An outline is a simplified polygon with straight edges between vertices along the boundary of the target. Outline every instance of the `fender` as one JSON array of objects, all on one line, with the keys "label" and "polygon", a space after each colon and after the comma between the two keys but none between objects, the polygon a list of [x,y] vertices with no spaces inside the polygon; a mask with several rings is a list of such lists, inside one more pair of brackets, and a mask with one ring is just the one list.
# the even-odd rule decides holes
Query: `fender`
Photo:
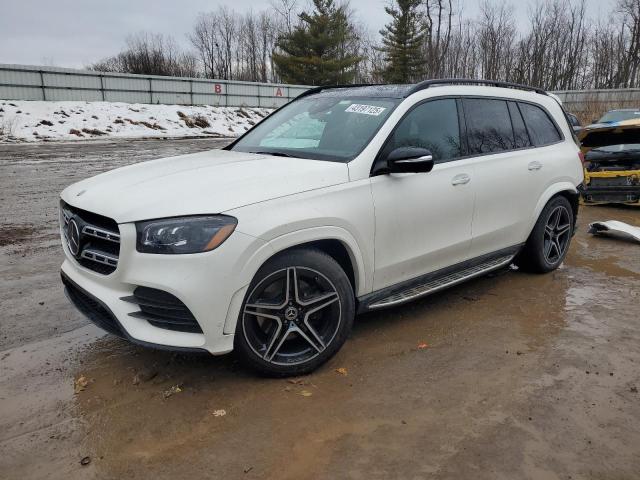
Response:
[{"label": "fender", "polygon": [[569,191],[576,194],[578,193],[577,187],[573,183],[566,181],[553,184],[546,189],[539,199],[532,216],[531,219],[528,232],[531,232],[543,209],[552,197],[563,191]]},{"label": "fender", "polygon": [[249,284],[261,266],[276,254],[290,248],[307,243],[320,240],[339,240],[348,252],[354,270],[355,288],[355,296],[357,297],[371,292],[372,286],[372,261],[366,263],[359,246],[353,235],[344,228],[333,226],[318,226],[287,233],[277,237],[257,249],[247,262],[246,261],[238,273],[241,287],[234,293],[228,309],[224,327],[224,334],[234,334],[240,309]]}]

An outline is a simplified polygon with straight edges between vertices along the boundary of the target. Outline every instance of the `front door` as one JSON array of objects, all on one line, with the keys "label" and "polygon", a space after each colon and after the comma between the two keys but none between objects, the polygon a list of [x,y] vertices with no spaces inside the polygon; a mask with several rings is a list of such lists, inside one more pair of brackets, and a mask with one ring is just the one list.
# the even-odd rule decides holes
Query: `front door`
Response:
[{"label": "front door", "polygon": [[455,99],[445,98],[426,101],[416,106],[402,119],[386,143],[379,160],[395,148],[409,146],[426,148],[431,151],[435,162],[433,170],[428,173],[387,174],[375,176],[370,180],[375,211],[375,257],[374,290],[378,290],[463,261],[468,258],[471,240],[471,227],[474,204],[473,159],[460,159],[462,152],[458,107]]}]

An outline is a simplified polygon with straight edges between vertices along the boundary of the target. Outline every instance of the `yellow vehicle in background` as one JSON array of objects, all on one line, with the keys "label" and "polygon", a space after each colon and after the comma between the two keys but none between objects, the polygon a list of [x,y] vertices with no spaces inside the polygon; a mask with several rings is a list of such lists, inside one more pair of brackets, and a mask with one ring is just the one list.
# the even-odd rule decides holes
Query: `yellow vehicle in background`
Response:
[{"label": "yellow vehicle in background", "polygon": [[584,203],[589,204],[609,203],[640,204],[640,109],[627,109],[608,112],[597,123],[587,126],[578,133],[578,137],[584,157],[585,175],[585,186],[582,193]]}]

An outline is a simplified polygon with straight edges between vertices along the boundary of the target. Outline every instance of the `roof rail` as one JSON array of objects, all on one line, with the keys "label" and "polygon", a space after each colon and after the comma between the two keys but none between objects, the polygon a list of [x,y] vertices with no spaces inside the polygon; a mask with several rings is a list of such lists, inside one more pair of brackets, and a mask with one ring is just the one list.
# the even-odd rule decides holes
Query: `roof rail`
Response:
[{"label": "roof rail", "polygon": [[547,95],[547,92],[540,88],[514,83],[494,80],[476,79],[452,78],[446,79],[431,79],[423,81],[417,84],[408,92],[407,96],[417,92],[428,88],[432,86],[443,85],[486,85],[504,88],[510,88],[536,92],[540,94]]}]

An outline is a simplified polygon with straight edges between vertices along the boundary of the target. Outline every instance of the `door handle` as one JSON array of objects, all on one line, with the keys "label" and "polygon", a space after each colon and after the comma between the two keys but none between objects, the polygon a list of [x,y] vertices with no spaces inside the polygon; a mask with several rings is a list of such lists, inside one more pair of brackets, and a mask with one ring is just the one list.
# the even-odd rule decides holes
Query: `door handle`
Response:
[{"label": "door handle", "polygon": [[454,176],[451,181],[452,185],[456,186],[457,185],[463,185],[468,183],[471,179],[469,175],[467,174],[459,174],[455,176]]},{"label": "door handle", "polygon": [[541,162],[537,161],[533,161],[528,164],[528,170],[533,171],[540,170],[543,166],[543,164]]}]

